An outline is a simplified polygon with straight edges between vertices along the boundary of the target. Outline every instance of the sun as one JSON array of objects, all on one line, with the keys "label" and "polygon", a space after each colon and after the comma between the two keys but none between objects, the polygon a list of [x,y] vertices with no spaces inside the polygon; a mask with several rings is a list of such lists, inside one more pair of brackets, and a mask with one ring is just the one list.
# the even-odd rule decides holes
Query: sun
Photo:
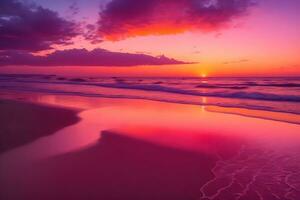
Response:
[{"label": "sun", "polygon": [[201,75],[201,78],[206,78],[207,76],[207,74],[205,73],[201,73],[200,77]]}]

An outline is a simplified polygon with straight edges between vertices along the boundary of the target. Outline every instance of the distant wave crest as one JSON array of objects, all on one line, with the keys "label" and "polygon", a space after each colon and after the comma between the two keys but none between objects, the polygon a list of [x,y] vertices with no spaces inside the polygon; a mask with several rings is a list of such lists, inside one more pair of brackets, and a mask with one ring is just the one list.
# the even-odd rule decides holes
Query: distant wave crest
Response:
[{"label": "distant wave crest", "polygon": [[[227,98],[244,99],[258,100],[271,101],[279,101],[296,102],[300,102],[300,96],[296,95],[289,95],[275,94],[263,92],[259,92],[239,91],[233,89],[229,87],[227,90],[218,91],[210,90],[204,91],[199,91],[191,89],[184,89],[166,86],[158,84],[142,84],[138,83],[138,84],[127,83],[122,81],[118,81],[114,83],[95,83],[87,81],[83,79],[76,79],[72,78],[72,79],[60,81],[55,81],[55,82],[47,80],[32,80],[34,79],[26,80],[13,80],[13,82],[36,83],[60,84],[69,85],[75,85],[94,86],[110,88],[114,88],[134,90],[138,90],[158,92],[170,93],[186,95],[213,97]],[[280,84],[283,85],[290,86],[294,87],[297,84]],[[1,82],[7,82],[7,79],[0,79]],[[271,84],[274,85],[280,85],[278,84]]]}]

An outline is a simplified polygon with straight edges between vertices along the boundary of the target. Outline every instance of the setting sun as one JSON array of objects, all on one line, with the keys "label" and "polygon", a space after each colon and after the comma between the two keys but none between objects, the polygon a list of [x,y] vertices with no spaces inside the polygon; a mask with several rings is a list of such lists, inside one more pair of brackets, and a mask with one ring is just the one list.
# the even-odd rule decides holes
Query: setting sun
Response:
[{"label": "setting sun", "polygon": [[201,73],[201,77],[204,78],[208,77],[207,76],[207,74],[203,73]]}]

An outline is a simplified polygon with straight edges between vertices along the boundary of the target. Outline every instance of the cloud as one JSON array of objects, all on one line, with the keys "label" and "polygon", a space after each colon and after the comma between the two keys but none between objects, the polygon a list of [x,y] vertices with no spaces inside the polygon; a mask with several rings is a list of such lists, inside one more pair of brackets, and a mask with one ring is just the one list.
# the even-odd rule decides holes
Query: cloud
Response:
[{"label": "cloud", "polygon": [[28,4],[15,0],[0,0],[0,50],[26,50],[31,52],[49,49],[55,44],[66,44],[70,42],[70,39],[79,34],[76,28],[76,24],[59,17],[57,13],[34,4]]},{"label": "cloud", "polygon": [[73,15],[73,16],[78,14],[79,13],[79,9],[78,5],[76,1],[74,1],[69,7],[69,13],[70,11],[71,15]]},{"label": "cloud", "polygon": [[98,32],[103,37],[109,40],[119,40],[129,37],[145,35],[159,35],[180,33],[188,31],[194,31],[198,30],[207,32],[208,31],[214,31],[227,26],[233,19],[247,13],[248,9],[255,4],[254,0],[137,0],[111,0],[99,14],[100,18],[98,22],[99,28]]},{"label": "cloud", "polygon": [[84,49],[72,49],[70,50],[56,51],[46,56],[36,56],[26,52],[22,51],[4,51],[0,52],[0,66],[17,65],[44,66],[126,66],[149,65],[186,64],[190,64],[189,63],[173,59],[163,56],[155,57],[143,54],[123,53],[117,52],[113,52],[102,49],[95,49],[91,51],[88,51]]},{"label": "cloud", "polygon": [[93,44],[97,44],[102,42],[103,41],[99,36],[97,33],[97,29],[95,25],[91,24],[87,24],[86,26],[85,24],[85,32],[83,33],[83,37],[87,40],[91,42]]}]

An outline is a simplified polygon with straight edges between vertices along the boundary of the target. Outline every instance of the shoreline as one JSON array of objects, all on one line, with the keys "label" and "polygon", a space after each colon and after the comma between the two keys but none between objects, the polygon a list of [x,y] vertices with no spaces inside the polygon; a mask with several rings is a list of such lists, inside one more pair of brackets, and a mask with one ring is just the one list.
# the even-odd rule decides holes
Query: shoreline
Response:
[{"label": "shoreline", "polygon": [[[102,99],[106,99],[105,103],[107,104],[108,101],[118,102],[135,101],[139,101],[154,102],[178,105],[196,106],[209,112],[212,112],[224,114],[229,114],[265,120],[269,120],[287,123],[293,124],[300,125],[300,115],[295,113],[289,112],[272,111],[268,110],[240,107],[223,106],[212,104],[193,104],[181,102],[165,101],[161,101],[153,99],[127,98],[117,97],[118,98],[110,97],[103,97],[85,96],[58,94],[52,94],[36,92],[28,92],[26,91],[22,92],[10,91],[3,90],[6,93],[0,94],[0,100],[8,100],[24,102],[41,105],[57,107],[60,107],[64,109],[70,109],[80,111],[97,108],[97,105],[88,106],[77,104],[73,105],[72,100],[76,99],[80,99],[97,102],[97,101]],[[63,105],[62,102],[56,102],[51,99],[65,99]],[[49,97],[49,99],[39,97]]]}]

